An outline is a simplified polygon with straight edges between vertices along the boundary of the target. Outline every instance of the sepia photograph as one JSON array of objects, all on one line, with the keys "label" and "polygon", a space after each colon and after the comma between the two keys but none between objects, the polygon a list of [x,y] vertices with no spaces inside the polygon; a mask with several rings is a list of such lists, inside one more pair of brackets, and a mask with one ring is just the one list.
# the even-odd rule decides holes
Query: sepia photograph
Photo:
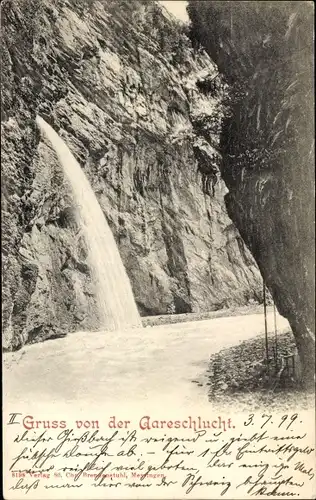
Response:
[{"label": "sepia photograph", "polygon": [[[8,428],[5,465],[7,499],[33,499],[138,498],[273,498],[286,497],[315,498],[315,359],[314,4],[309,1],[3,0],[1,4],[1,33],[2,317],[4,423]],[[146,436],[146,450],[167,439],[168,431],[174,434],[158,453],[170,453],[161,469],[155,461],[142,473],[141,435]],[[98,441],[101,412],[113,433],[94,460],[87,463],[86,438]],[[211,453],[201,439],[214,442],[231,435],[229,443],[216,451],[206,467],[213,469],[210,480],[195,463]],[[122,443],[137,441],[128,451],[110,454],[115,468],[102,462],[118,436]],[[256,482],[248,469],[238,485],[238,467],[249,468],[252,459],[261,463]],[[76,422],[76,430],[69,428],[70,413],[101,411]],[[257,448],[253,457],[242,450],[266,438],[270,448]],[[235,445],[240,447],[230,465],[223,460]],[[251,430],[262,433],[247,436],[247,446],[240,446],[242,433]],[[105,493],[103,475],[106,468],[112,482]],[[140,484],[128,482],[128,466]],[[74,436],[80,427],[86,432],[84,441]],[[82,452],[68,452],[71,439]],[[58,483],[47,486],[49,469]],[[170,465],[180,452],[185,461]],[[91,485],[84,483],[81,491],[78,484],[84,476]],[[125,466],[137,455],[138,465]],[[73,459],[71,468],[64,465],[64,459]],[[172,441],[183,447],[170,450]],[[170,467],[168,478],[162,469]]]}]

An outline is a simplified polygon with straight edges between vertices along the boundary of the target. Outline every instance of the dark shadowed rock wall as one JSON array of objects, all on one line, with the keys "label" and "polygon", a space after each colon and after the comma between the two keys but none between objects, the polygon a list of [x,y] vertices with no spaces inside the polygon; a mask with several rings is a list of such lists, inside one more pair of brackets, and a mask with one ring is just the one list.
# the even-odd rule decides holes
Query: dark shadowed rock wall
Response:
[{"label": "dark shadowed rock wall", "polygon": [[230,192],[225,197],[228,211],[256,260],[281,314],[289,319],[304,366],[306,379],[313,380],[315,339],[314,224],[314,122],[313,99],[314,94],[313,71],[313,7],[311,2],[245,2],[191,1],[189,8],[192,25],[191,36],[195,45],[202,44],[217,64],[230,87],[230,114],[223,125],[221,151],[223,155],[222,175]]}]

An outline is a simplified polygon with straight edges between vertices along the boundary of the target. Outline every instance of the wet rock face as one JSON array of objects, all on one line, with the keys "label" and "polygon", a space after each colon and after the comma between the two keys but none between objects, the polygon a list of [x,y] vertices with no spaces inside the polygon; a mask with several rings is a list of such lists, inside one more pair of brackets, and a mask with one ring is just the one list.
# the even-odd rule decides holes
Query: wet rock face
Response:
[{"label": "wet rock face", "polygon": [[98,328],[93,284],[86,261],[87,249],[76,221],[76,205],[52,148],[41,139],[35,125],[35,115],[39,114],[52,125],[72,151],[86,173],[113,232],[129,276],[140,313],[146,315],[177,312],[204,311],[261,300],[261,279],[254,260],[227,214],[224,202],[226,187],[219,174],[219,136],[223,114],[222,101],[226,91],[221,81],[214,82],[217,70],[204,51],[195,51],[177,23],[152,2],[112,2],[63,0],[4,0],[2,11],[4,49],[3,108],[4,236],[4,312],[5,348],[10,349],[75,330]]}]

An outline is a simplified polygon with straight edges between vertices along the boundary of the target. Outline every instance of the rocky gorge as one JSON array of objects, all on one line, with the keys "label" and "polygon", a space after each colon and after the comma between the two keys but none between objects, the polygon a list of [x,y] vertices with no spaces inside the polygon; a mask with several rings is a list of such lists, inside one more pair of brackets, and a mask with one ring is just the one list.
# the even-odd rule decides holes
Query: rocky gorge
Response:
[{"label": "rocky gorge", "polygon": [[229,190],[225,198],[228,212],[255,258],[264,279],[281,314],[289,320],[303,367],[303,379],[314,388],[315,372],[315,216],[314,135],[315,125],[313,108],[314,90],[314,49],[313,6],[310,2],[298,1],[253,2],[233,1],[189,1],[189,10],[192,26],[192,37],[197,45],[201,44],[216,63],[230,88],[230,116],[226,116],[221,137],[221,150],[223,157],[221,173]]},{"label": "rocky gorge", "polygon": [[194,48],[183,27],[156,2],[141,1],[5,0],[2,5],[3,46],[2,57],[3,285],[3,322],[4,348],[9,350],[74,331],[98,328],[93,281],[86,261],[87,247],[75,217],[76,207],[69,188],[54,152],[38,131],[34,118],[39,114],[54,128],[69,147],[88,177],[117,242],[141,315],[208,311],[262,301],[262,279],[255,261],[227,212],[224,197],[228,190],[221,176],[220,133],[225,112],[224,99],[228,89],[210,56],[201,48]]}]

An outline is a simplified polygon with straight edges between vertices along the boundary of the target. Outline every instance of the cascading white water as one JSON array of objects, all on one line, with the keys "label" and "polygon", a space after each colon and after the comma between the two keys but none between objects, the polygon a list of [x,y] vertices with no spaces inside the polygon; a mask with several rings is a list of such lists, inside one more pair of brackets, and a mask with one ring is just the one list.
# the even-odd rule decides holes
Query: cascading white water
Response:
[{"label": "cascading white water", "polygon": [[36,122],[44,136],[48,139],[56,154],[70,183],[78,210],[77,216],[79,224],[83,229],[88,250],[88,259],[96,287],[96,294],[100,313],[101,327],[107,330],[118,330],[133,327],[141,327],[141,321],[133,295],[131,285],[122,261],[114,237],[88,180],[85,174],[71,152],[68,147],[51,126],[38,116]]}]

